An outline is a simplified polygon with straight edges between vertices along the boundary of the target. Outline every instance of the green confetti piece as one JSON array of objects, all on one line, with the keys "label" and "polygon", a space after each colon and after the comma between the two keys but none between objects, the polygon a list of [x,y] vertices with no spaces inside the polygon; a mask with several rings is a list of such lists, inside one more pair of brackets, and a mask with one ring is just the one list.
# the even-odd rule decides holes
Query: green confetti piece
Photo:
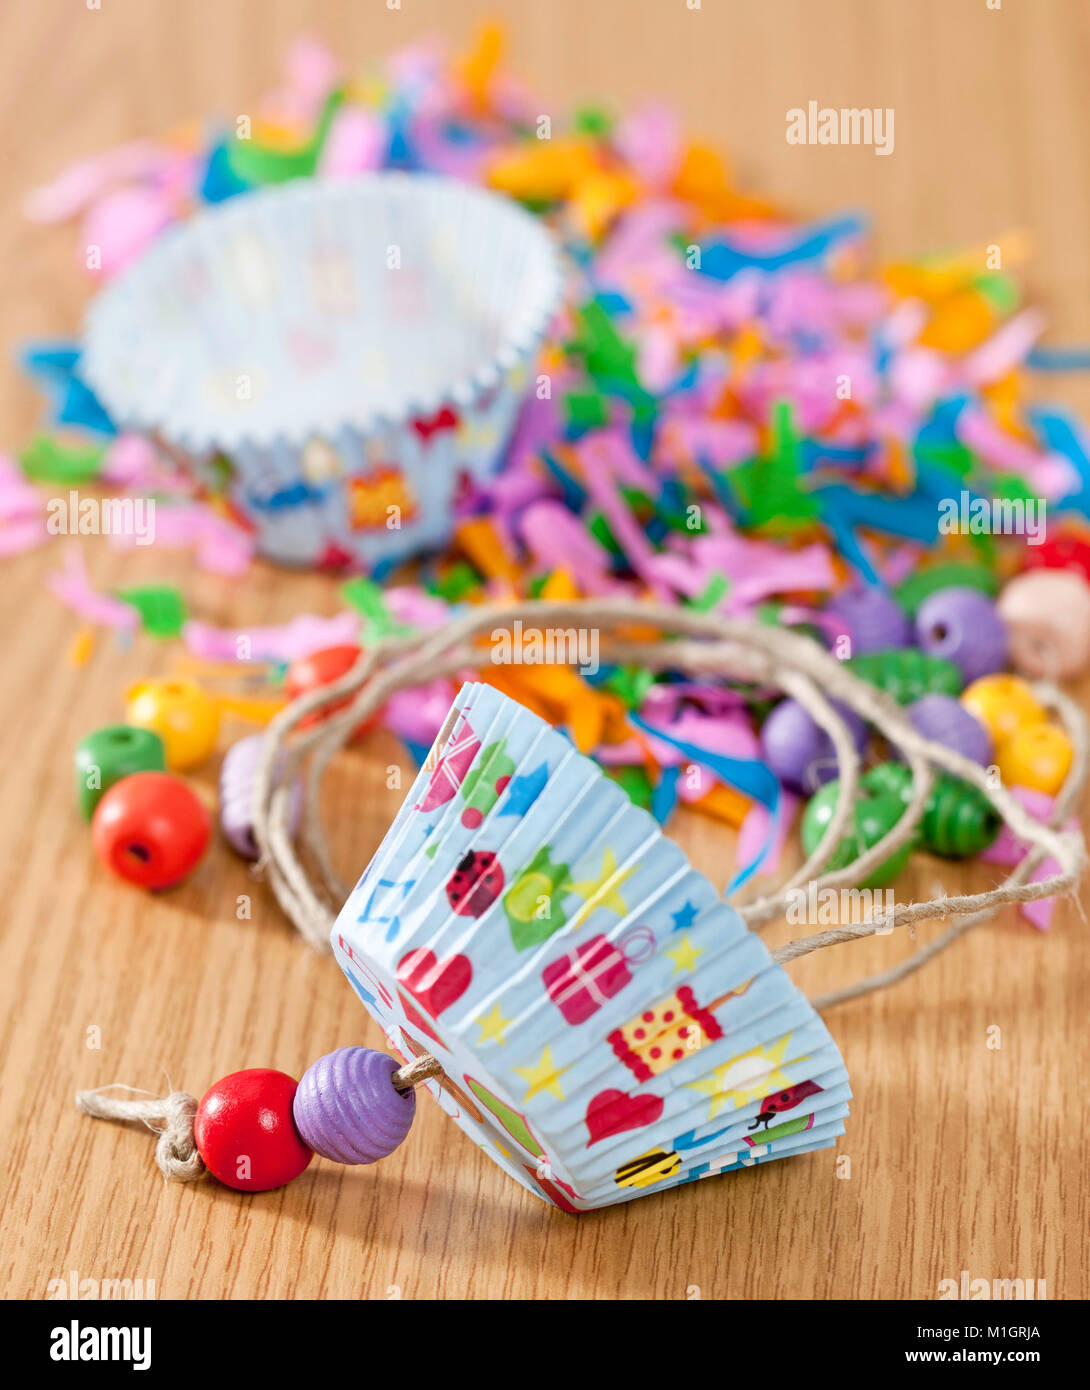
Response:
[{"label": "green confetti piece", "polygon": [[346,582],[341,588],[341,595],[345,602],[361,614],[365,619],[362,636],[363,641],[375,642],[392,635],[399,635],[411,631],[408,627],[394,621],[387,608],[381,588],[373,581],[364,577],[357,577]]},{"label": "green confetti piece", "polygon": [[978,465],[979,461],[972,451],[960,444],[940,446],[924,444],[914,446],[913,455],[916,461],[936,464],[949,470],[964,480]]},{"label": "green confetti piece", "polygon": [[656,674],[643,667],[622,667],[614,670],[604,683],[604,687],[619,697],[628,709],[638,709],[642,704],[648,692],[655,682]]},{"label": "green confetti piece", "polygon": [[613,127],[613,120],[610,114],[603,108],[595,106],[588,106],[579,109],[575,114],[573,120],[573,128],[576,133],[596,137],[604,137],[609,135]]},{"label": "green confetti piece", "polygon": [[449,603],[458,602],[480,587],[481,579],[477,572],[465,561],[456,561],[444,574],[437,578],[432,587],[434,593]]},{"label": "green confetti piece", "polygon": [[986,566],[967,562],[950,562],[919,571],[913,574],[893,591],[893,596],[909,615],[914,617],[921,604],[933,593],[945,588],[956,587],[969,587],[994,597],[999,591],[999,581],[994,572]]},{"label": "green confetti piece", "polygon": [[648,774],[642,766],[633,765],[606,769],[607,776],[619,784],[635,805],[649,811],[652,802],[653,788]]},{"label": "green confetti piece", "polygon": [[573,392],[566,395],[563,402],[567,428],[573,432],[584,433],[593,429],[606,427],[609,420],[608,406],[605,398],[600,392]]},{"label": "green confetti piece", "polygon": [[98,445],[67,445],[53,435],[39,434],[32,439],[19,456],[19,463],[27,479],[36,483],[49,483],[76,486],[95,480],[101,473],[106,447]]},{"label": "green confetti piece", "polygon": [[714,608],[719,604],[729,591],[730,583],[727,577],[721,573],[715,573],[710,579],[704,590],[694,599],[689,601],[689,606],[695,610],[706,612]]},{"label": "green confetti piece", "polygon": [[527,587],[528,596],[532,599],[536,599],[540,598],[551,576],[551,572],[532,578]]},{"label": "green confetti piece", "polygon": [[578,332],[576,337],[569,346],[569,351],[582,356],[588,372],[596,381],[633,387],[642,393],[643,389],[635,369],[636,348],[625,341],[617,331],[604,307],[598,302],[593,300],[575,310]]},{"label": "green confetti piece", "polygon": [[274,184],[298,178],[307,178],[314,175],[323,146],[334,117],[344,99],[344,93],[339,90],[329,94],[314,132],[309,141],[299,148],[286,150],[265,145],[258,141],[237,139],[229,140],[226,146],[228,163],[232,171],[239,179],[254,185]]},{"label": "green confetti piece", "polygon": [[1013,312],[1019,305],[1021,296],[1016,282],[1008,275],[998,272],[989,272],[977,276],[973,281],[973,286],[992,306],[999,314],[1004,316]]},{"label": "green confetti piece", "polygon": [[144,630],[154,637],[161,639],[173,639],[180,635],[187,618],[187,608],[184,597],[178,589],[170,585],[149,585],[132,587],[116,591],[116,596],[139,611]]},{"label": "green confetti piece", "polygon": [[590,517],[587,524],[591,535],[603,546],[613,554],[621,556],[623,552],[613,533],[605,516],[600,512],[595,512]]},{"label": "green confetti piece", "polygon": [[745,461],[728,472],[727,479],[738,500],[747,512],[747,521],[750,526],[787,532],[811,523],[819,517],[819,502],[801,486],[801,451],[790,402],[778,400],[773,406],[771,420],[772,445],[770,454]]},{"label": "green confetti piece", "polygon": [[991,493],[992,497],[1007,501],[1016,501],[1040,503],[1039,494],[1030,487],[1024,478],[1017,474],[1009,473],[990,472],[974,481],[975,490],[983,494]]}]

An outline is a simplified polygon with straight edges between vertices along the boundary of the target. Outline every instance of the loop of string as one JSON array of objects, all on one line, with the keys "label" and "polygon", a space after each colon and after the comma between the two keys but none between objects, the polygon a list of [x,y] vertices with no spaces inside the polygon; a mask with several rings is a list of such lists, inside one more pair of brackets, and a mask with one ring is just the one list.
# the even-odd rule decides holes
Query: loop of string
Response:
[{"label": "loop of string", "polygon": [[[777,891],[734,906],[755,931],[784,914],[798,885],[813,881],[818,888],[854,887],[913,836],[926,808],[934,766],[969,783],[984,794],[1014,833],[1033,848],[1000,885],[986,891],[901,904],[856,923],[791,941],[771,954],[781,964],[827,947],[926,920],[956,916],[962,919],[898,966],[813,1000],[822,1009],[902,980],[1003,906],[1072,892],[1085,868],[1087,856],[1083,835],[1061,829],[1075,806],[1090,764],[1086,721],[1077,706],[1051,683],[1034,686],[1036,696],[1059,717],[1073,743],[1073,764],[1046,825],[1034,819],[1005,787],[993,784],[985,769],[955,751],[921,737],[892,697],[863,681],[812,640],[790,631],[706,613],[631,600],[613,599],[570,601],[529,601],[475,609],[438,630],[389,639],[368,649],[345,676],[291,704],[270,722],[254,788],[253,827],[265,876],[284,911],[311,947],[328,951],[330,927],[349,890],[332,865],[318,803],[326,766],[364,718],[377,712],[392,693],[445,676],[470,677],[490,660],[486,642],[520,621],[523,628],[588,628],[598,634],[605,663],[713,676],[780,689],[800,702],[832,740],[839,767],[839,798],[822,840],[803,865]],[[852,737],[833,701],[853,709],[903,754],[913,775],[913,792],[903,815],[887,833],[843,870],[824,872],[849,825],[861,765]],[[291,835],[289,786],[304,769],[304,815],[297,847]],[[308,717],[354,696],[315,727],[302,728]],[[1057,861],[1058,871],[1030,883],[1029,878],[1047,857]],[[300,852],[305,851],[314,869],[306,868]]]}]

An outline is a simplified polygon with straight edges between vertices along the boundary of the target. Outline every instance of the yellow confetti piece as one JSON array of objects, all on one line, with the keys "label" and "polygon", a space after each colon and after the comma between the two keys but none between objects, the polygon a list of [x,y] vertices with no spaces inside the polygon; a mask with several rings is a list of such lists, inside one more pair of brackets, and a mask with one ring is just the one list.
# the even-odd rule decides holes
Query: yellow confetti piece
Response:
[{"label": "yellow confetti piece", "polygon": [[76,635],[68,654],[69,664],[74,668],[80,668],[87,664],[92,654],[95,643],[95,636],[93,630],[84,628]]},{"label": "yellow confetti piece", "polygon": [[640,191],[639,185],[633,177],[622,172],[594,171],[578,183],[572,194],[572,213],[579,229],[592,239],[597,240],[604,234],[622,210],[634,202]]},{"label": "yellow confetti piece", "polygon": [[563,569],[557,569],[550,574],[541,589],[540,597],[545,600],[556,600],[561,601],[578,599],[582,595],[569,572]]},{"label": "yellow confetti piece", "polygon": [[596,171],[597,165],[591,148],[585,140],[564,138],[555,140],[531,141],[512,152],[499,155],[488,170],[488,182],[495,188],[513,197],[528,200],[556,201],[567,199],[579,183]]},{"label": "yellow confetti piece", "polygon": [[248,722],[265,726],[287,705],[283,698],[269,697],[249,697],[229,695],[219,695],[215,697],[221,713],[230,713]]}]

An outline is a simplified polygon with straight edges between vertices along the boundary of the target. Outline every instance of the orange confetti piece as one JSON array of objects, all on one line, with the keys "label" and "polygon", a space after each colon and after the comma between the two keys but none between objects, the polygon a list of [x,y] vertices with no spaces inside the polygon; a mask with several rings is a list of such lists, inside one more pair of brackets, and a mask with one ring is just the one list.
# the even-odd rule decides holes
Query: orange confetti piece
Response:
[{"label": "orange confetti piece", "polygon": [[639,185],[632,176],[621,172],[594,171],[579,182],[572,195],[572,211],[578,227],[589,237],[596,240],[602,236],[622,210],[634,202],[639,192]]},{"label": "orange confetti piece", "polygon": [[552,600],[561,601],[578,599],[581,595],[579,590],[569,572],[563,569],[558,569],[550,573],[541,589],[540,597],[545,600]]},{"label": "orange confetti piece", "polygon": [[715,785],[698,801],[689,804],[695,809],[724,822],[736,828],[740,827],[752,805],[752,801],[734,789],[725,785]]},{"label": "orange confetti piece", "polygon": [[455,64],[455,70],[465,83],[475,106],[480,110],[490,105],[490,88],[505,45],[505,32],[499,24],[489,23],[482,27],[478,34],[475,46],[467,55]]},{"label": "orange confetti piece", "polygon": [[462,522],[455,531],[455,541],[476,569],[488,578],[499,579],[514,584],[519,578],[518,568],[505,551],[493,523],[486,517],[476,517]]}]

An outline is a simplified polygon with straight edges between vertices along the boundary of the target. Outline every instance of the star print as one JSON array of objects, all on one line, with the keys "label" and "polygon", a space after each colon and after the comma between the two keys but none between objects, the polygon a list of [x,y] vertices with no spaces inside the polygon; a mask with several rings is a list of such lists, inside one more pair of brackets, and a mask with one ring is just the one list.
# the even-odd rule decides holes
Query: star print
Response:
[{"label": "star print", "polygon": [[506,1040],[503,1034],[505,1029],[511,1026],[514,1020],[504,1018],[500,1010],[500,1006],[497,1002],[488,1014],[474,1020],[481,1031],[478,1046],[488,1042],[495,1041],[502,1045],[506,1045]]},{"label": "star print", "polygon": [[691,972],[699,956],[704,953],[705,948],[695,948],[687,936],[683,936],[674,948],[662,952],[675,962],[674,974],[687,971]]},{"label": "star print", "polygon": [[546,1047],[535,1067],[512,1069],[528,1083],[529,1088],[522,1103],[527,1104],[534,1096],[543,1091],[561,1100],[566,1099],[559,1085],[559,1079],[570,1067],[558,1068],[552,1060],[550,1047]]},{"label": "star print", "polygon": [[673,931],[679,931],[691,926],[699,911],[687,900],[682,908],[671,914],[674,924]]},{"label": "star print", "polygon": [[571,891],[584,899],[584,903],[571,918],[571,929],[576,930],[597,907],[605,907],[622,917],[627,913],[627,906],[619,891],[620,886],[636,871],[634,867],[618,873],[614,852],[608,848],[604,852],[601,872],[597,879],[571,883]]},{"label": "star print", "polygon": [[502,809],[498,812],[499,816],[525,815],[544,788],[548,780],[548,765],[543,762],[534,771],[514,777],[509,785]]}]

